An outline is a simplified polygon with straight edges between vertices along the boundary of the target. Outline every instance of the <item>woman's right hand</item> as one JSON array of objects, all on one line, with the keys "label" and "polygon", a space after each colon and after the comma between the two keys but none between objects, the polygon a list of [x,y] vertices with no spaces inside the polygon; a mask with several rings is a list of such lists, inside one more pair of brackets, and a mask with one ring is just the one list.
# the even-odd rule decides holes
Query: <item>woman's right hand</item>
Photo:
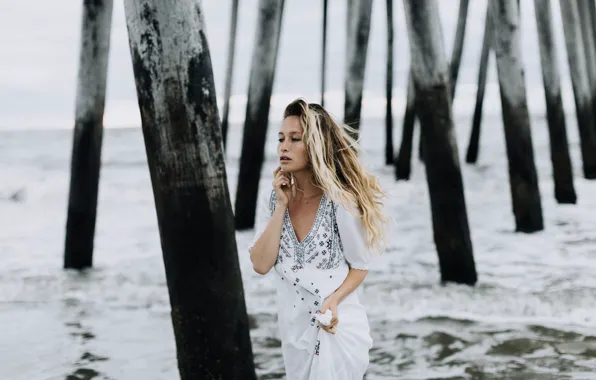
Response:
[{"label": "woman's right hand", "polygon": [[287,207],[293,198],[294,189],[290,179],[290,175],[289,175],[281,170],[281,167],[278,167],[274,172],[274,177],[272,185],[276,193],[276,197],[277,201]]}]

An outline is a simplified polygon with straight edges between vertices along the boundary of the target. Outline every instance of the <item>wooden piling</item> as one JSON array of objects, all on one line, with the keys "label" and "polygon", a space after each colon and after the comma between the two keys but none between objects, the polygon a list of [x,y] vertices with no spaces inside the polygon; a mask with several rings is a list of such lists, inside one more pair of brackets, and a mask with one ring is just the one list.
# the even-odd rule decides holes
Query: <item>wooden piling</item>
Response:
[{"label": "wooden piling", "polygon": [[320,104],[323,108],[325,105],[325,93],[326,71],[326,52],[327,40],[328,6],[328,0],[323,0],[323,9],[322,32],[322,38],[321,61],[321,99]]},{"label": "wooden piling", "polygon": [[538,178],[534,158],[534,153],[531,134],[529,114],[527,104],[521,46],[519,10],[515,0],[490,0],[491,13],[494,29],[494,45],[501,98],[502,110],[509,170],[510,188],[516,227],[516,231],[530,233],[544,229]]},{"label": "wooden piling", "polygon": [[347,56],[345,81],[344,122],[356,130],[352,137],[358,140],[358,132],[360,125],[361,110],[365,71],[372,10],[372,1],[368,0],[352,0],[351,10],[347,13],[351,15],[352,19],[348,21],[350,33],[347,37]]},{"label": "wooden piling", "polygon": [[490,6],[487,6],[487,9],[485,19],[485,25],[482,48],[480,58],[479,69],[477,79],[477,86],[476,99],[473,117],[472,128],[466,155],[466,163],[476,163],[478,157],[482,115],[483,104],[485,91],[489,60],[489,55],[491,48],[493,34],[492,19],[490,15]]},{"label": "wooden piling", "polygon": [[578,6],[584,51],[590,84],[590,94],[593,108],[593,112],[596,112],[596,48],[590,11],[590,6],[589,4],[594,2],[594,0],[577,0],[577,6]]},{"label": "wooden piling", "polygon": [[554,35],[552,29],[552,18],[549,0],[534,0],[536,21],[542,71],[542,77],[544,86],[550,143],[550,152],[553,171],[555,200],[559,203],[575,204],[577,199],[573,181],[573,171],[569,152],[565,118],[561,93],[560,79]]},{"label": "wooden piling", "polygon": [[158,0],[125,0],[125,13],[142,126],[155,202],[169,296],[179,372],[181,380],[200,379],[256,379],[242,282],[238,259],[232,211],[226,176],[220,121],[212,72],[212,66],[201,3],[194,0],[180,0],[173,2]]},{"label": "wooden piling", "polygon": [[92,266],[101,157],[103,130],[103,121],[105,101],[113,4],[113,0],[84,0],[78,74],[77,79],[75,121],[71,165],[71,171],[66,229],[64,260],[64,268],[82,269]]},{"label": "wooden piling", "polygon": [[416,107],[423,133],[425,152],[425,165],[430,196],[434,236],[439,258],[442,281],[469,284],[475,284],[477,279],[469,230],[463,186],[459,163],[450,99],[450,86],[449,69],[444,53],[436,0],[404,0],[404,4],[412,62],[411,70],[416,88]]},{"label": "wooden piling", "polygon": [[593,37],[596,42],[596,2],[592,1],[588,1],[588,9],[590,16],[590,23],[593,36]]},{"label": "wooden piling", "polygon": [[395,176],[397,180],[409,180],[411,173],[411,161],[413,145],[413,139],[415,120],[415,95],[414,84],[411,69],[410,70],[408,78],[406,107],[402,124],[402,133],[400,147],[395,163]]},{"label": "wooden piling", "polygon": [[596,128],[594,128],[594,114],[591,101],[590,82],[585,56],[585,52],[580,21],[579,10],[576,2],[572,1],[559,1],[570,74],[574,95],[577,121],[579,132],[583,166],[583,173],[585,178],[590,179],[596,179]]},{"label": "wooden piling", "polygon": [[393,0],[386,0],[387,32],[386,71],[386,108],[385,125],[386,129],[385,160],[385,165],[391,165],[394,159],[393,146],[393,118],[392,107],[393,71],[394,32],[393,27]]},{"label": "wooden piling", "polygon": [[238,230],[249,229],[253,228],[254,224],[260,174],[263,164],[271,97],[275,73],[284,4],[284,0],[260,0],[256,37],[254,43],[243,137],[238,182],[235,205],[235,223]]},{"label": "wooden piling", "polygon": [[[416,118],[415,111],[415,96],[414,87],[408,83],[406,108],[403,121],[402,132],[403,136],[409,138],[409,141],[402,140],[399,154],[396,160],[401,162],[399,164],[399,170],[396,166],[396,179],[409,179],[410,173],[410,166],[413,132]],[[451,103],[453,103],[463,48],[467,18],[467,13],[469,0],[460,0],[458,15],[458,22],[455,35],[450,65],[451,88],[450,93]],[[420,135],[418,149],[419,160],[424,163],[424,148],[422,135]],[[402,155],[402,149],[406,150]],[[403,160],[409,160],[405,163]]]},{"label": "wooden piling", "polygon": [[226,71],[226,80],[224,90],[224,103],[222,119],[222,136],[224,147],[227,145],[229,105],[231,94],[234,62],[237,25],[237,21],[239,0],[232,0],[231,13],[230,32],[228,44],[228,57]]},{"label": "wooden piling", "polygon": [[467,16],[469,4],[469,0],[460,0],[458,15],[458,20],[450,64],[451,90],[450,94],[453,102],[457,85],[458,74],[463,50],[467,20]]}]

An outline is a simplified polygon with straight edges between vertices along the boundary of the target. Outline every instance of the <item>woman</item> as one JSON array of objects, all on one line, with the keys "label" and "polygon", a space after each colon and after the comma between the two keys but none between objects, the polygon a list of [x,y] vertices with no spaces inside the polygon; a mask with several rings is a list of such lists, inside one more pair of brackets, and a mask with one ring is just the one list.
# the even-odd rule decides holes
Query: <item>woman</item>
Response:
[{"label": "woman", "polygon": [[[275,267],[278,299],[278,321],[286,372],[288,380],[362,380],[369,362],[369,350],[372,345],[367,316],[355,290],[365,279],[374,250],[380,250],[384,236],[385,219],[381,211],[381,199],[385,196],[373,176],[365,172],[358,159],[355,141],[331,117],[323,107],[298,99],[287,105],[279,135],[278,153],[280,166],[274,171],[273,190],[260,202],[255,237],[249,248],[254,270],[260,274],[266,274]],[[331,320],[327,326],[325,319],[330,314]]]}]

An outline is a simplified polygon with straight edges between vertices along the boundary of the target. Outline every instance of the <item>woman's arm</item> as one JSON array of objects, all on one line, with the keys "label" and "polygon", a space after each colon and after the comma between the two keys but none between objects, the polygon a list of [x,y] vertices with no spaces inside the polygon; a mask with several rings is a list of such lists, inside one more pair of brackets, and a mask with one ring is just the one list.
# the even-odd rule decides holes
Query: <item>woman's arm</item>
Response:
[{"label": "woman's arm", "polygon": [[329,298],[333,298],[337,305],[339,304],[361,284],[364,280],[368,274],[368,270],[364,270],[354,269],[351,268],[346,278],[342,284]]},{"label": "woman's arm", "polygon": [[250,251],[250,258],[253,265],[253,269],[259,274],[264,275],[268,273],[275,264],[278,255],[280,244],[280,238],[282,231],[285,213],[287,206],[281,203],[278,203],[266,227],[261,235],[255,242]]},{"label": "woman's arm", "polygon": [[339,321],[337,312],[337,308],[340,303],[360,285],[368,274],[368,270],[351,269],[351,267],[346,278],[340,287],[325,300],[321,309],[321,313],[325,313],[329,308],[332,313],[332,318],[330,323],[328,326],[320,325],[322,329],[332,334],[336,333],[336,326]]},{"label": "woman's arm", "polygon": [[333,314],[330,326],[321,326],[326,332],[335,333],[335,327],[338,323],[337,310],[337,306],[363,282],[367,275],[371,255],[365,240],[365,233],[360,218],[350,213],[344,207],[338,207],[336,217],[337,225],[342,243],[344,256],[350,267],[348,274],[339,288],[325,300],[320,311],[324,314],[329,308]]},{"label": "woman's arm", "polygon": [[295,193],[295,187],[292,185],[287,173],[284,173],[279,166],[273,173],[274,177],[272,184],[275,193],[269,196],[275,196],[275,207],[272,214],[267,202],[263,201],[263,205],[256,233],[257,239],[254,241],[249,249],[251,262],[253,263],[253,269],[258,273],[264,275],[268,273],[275,264],[279,252],[280,242],[286,210]]}]

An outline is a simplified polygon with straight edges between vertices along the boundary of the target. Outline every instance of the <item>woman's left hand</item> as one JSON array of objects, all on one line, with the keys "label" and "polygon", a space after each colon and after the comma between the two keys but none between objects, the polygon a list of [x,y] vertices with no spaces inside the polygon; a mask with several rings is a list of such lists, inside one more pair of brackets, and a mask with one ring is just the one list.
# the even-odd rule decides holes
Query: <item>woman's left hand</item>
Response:
[{"label": "woman's left hand", "polygon": [[324,302],[321,309],[321,313],[323,314],[329,309],[332,313],[332,318],[330,323],[328,326],[322,325],[320,322],[319,324],[322,329],[329,333],[334,334],[337,332],[337,326],[339,322],[337,310],[338,303],[333,296],[329,296]]}]

